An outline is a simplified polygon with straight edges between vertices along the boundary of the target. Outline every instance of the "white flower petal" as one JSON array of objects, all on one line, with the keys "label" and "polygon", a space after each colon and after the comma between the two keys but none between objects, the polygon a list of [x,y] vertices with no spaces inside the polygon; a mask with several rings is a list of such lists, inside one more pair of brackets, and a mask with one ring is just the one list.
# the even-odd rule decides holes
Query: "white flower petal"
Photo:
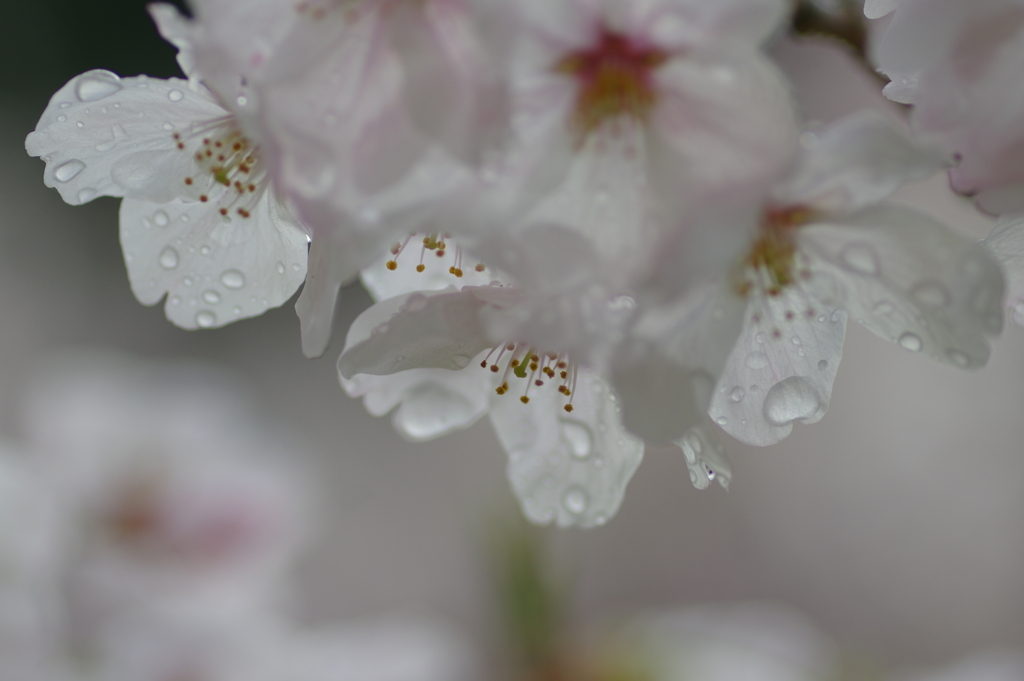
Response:
[{"label": "white flower petal", "polygon": [[689,472],[691,482],[697,489],[704,490],[715,480],[727,490],[733,473],[726,459],[722,446],[714,434],[713,427],[705,422],[691,428],[675,443],[682,449]]},{"label": "white flower petal", "polygon": [[426,441],[470,426],[487,412],[489,397],[493,391],[493,375],[476,366],[482,354],[465,369],[458,371],[442,369],[413,369],[383,376],[358,374],[349,379],[340,374],[341,385],[350,397],[362,397],[365,408],[374,416],[381,416],[395,409],[392,419],[395,429],[405,438],[414,442]]},{"label": "white flower petal", "polygon": [[625,342],[612,359],[612,380],[623,401],[625,425],[632,432],[653,442],[669,442],[679,439],[687,430],[703,421],[718,374],[724,366],[742,325],[744,302],[723,284],[708,284],[697,289],[680,301],[666,308],[653,307],[646,310]]},{"label": "white flower petal", "polygon": [[56,188],[67,203],[78,205],[101,195],[126,196],[159,202],[169,201],[185,194],[184,178],[193,175],[194,161],[191,154],[177,148],[173,133],[191,133],[194,125],[224,118],[229,114],[206,94],[192,91],[186,81],[175,79],[161,80],[141,77],[121,79],[109,71],[95,70],[77,76],[54,95],[34,131],[26,139],[27,153],[45,160],[44,184]]},{"label": "white flower petal", "polygon": [[479,352],[493,345],[484,334],[478,319],[479,310],[486,304],[470,290],[427,294],[417,292],[374,305],[354,322],[351,338],[359,338],[371,318],[374,322],[386,313],[385,322],[374,325],[368,338],[347,347],[338,361],[339,372],[347,379],[361,373],[383,375],[416,368],[437,368],[455,370],[465,368]]},{"label": "white flower petal", "polygon": [[127,198],[122,201],[120,212],[120,235],[131,287],[140,302],[150,306],[168,294],[165,310],[167,318],[177,325],[189,329],[221,326],[239,319],[258,315],[285,302],[303,281],[306,270],[307,237],[267,189],[247,218],[220,215],[217,206],[210,203],[175,201],[159,204]]},{"label": "white flower petal", "polygon": [[890,13],[896,9],[900,0],[865,0],[864,7],[864,15],[869,19],[875,19],[880,18]]},{"label": "white flower petal", "polygon": [[1020,326],[1024,326],[1024,214],[1002,216],[997,222],[989,236],[982,242],[1001,264],[1006,280],[1006,306],[1011,312],[1012,319]]},{"label": "white flower petal", "polygon": [[642,441],[626,432],[621,423],[618,400],[607,384],[589,370],[581,368],[573,397],[574,411],[570,414],[563,410],[564,398],[549,385],[532,393],[530,403],[525,405],[511,395],[492,398],[491,420],[499,440],[509,456],[508,477],[527,517],[537,524],[555,523],[562,527],[571,526],[590,527],[603,524],[618,511],[627,483],[641,462],[644,446]]},{"label": "white flower petal", "polygon": [[462,266],[463,276],[457,277],[448,270],[453,266],[457,244],[446,238],[447,254],[444,258],[437,257],[436,251],[426,250],[423,255],[424,272],[417,272],[414,263],[419,263],[419,253],[424,249],[418,237],[413,239],[397,260],[398,268],[390,271],[385,264],[395,257],[388,253],[360,272],[360,280],[376,302],[415,291],[428,291],[441,290],[449,287],[486,286],[493,281],[507,279],[486,266],[481,272],[476,269],[477,261],[468,256],[464,257]]},{"label": "white flower petal", "polygon": [[192,26],[188,19],[173,5],[165,3],[157,2],[148,4],[147,8],[161,36],[178,50],[177,60],[185,75],[190,78],[196,77]]},{"label": "white flower petal", "polygon": [[905,207],[887,206],[862,211],[841,221],[809,225],[799,231],[799,250],[812,258],[811,267],[817,270],[813,281],[832,281],[813,292],[826,303],[845,308],[851,317],[884,338],[897,342],[909,351],[923,353],[939,361],[973,369],[985,365],[990,352],[987,336],[998,334],[1002,326],[1003,278],[998,264],[984,248],[925,215]]},{"label": "white flower petal", "polygon": [[710,417],[732,436],[745,443],[757,446],[771,445],[789,436],[794,422],[815,423],[823,417],[831,396],[832,386],[841,357],[847,318],[846,312],[827,306],[809,292],[810,287],[797,283],[784,288],[778,296],[762,296],[752,292],[742,332],[718,381],[709,411]]},{"label": "white flower petal", "polygon": [[906,182],[926,179],[946,164],[943,154],[915,145],[907,135],[897,130],[878,112],[866,110],[843,118],[819,133],[807,133],[805,149],[791,178],[773,190],[773,198],[780,206],[802,205],[833,213],[845,214],[877,204],[887,198]]}]

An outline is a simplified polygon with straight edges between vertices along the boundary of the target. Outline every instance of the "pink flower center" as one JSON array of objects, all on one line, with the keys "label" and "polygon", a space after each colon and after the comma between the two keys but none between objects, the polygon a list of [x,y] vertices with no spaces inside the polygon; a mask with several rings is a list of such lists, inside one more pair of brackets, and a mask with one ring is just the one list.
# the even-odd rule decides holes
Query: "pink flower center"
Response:
[{"label": "pink flower center", "polygon": [[596,44],[586,49],[565,56],[555,64],[554,71],[575,77],[578,84],[572,126],[583,138],[608,120],[625,117],[644,122],[658,99],[652,73],[667,60],[669,55],[658,48],[640,44],[621,34],[602,28]]}]

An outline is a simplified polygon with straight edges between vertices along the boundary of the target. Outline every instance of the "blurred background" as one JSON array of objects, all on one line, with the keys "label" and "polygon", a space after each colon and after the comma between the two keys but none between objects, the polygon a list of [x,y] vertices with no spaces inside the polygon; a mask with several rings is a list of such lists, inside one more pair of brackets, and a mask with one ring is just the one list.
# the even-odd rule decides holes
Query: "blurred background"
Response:
[{"label": "blurred background", "polygon": [[[317,480],[308,541],[294,568],[294,618],[307,627],[409,615],[443,620],[487,660],[501,655],[510,633],[502,625],[509,588],[493,558],[523,540],[557,588],[563,629],[582,632],[654,612],[753,601],[775,601],[800,612],[837,646],[847,678],[880,678],[898,670],[937,668],[985,651],[1022,649],[1024,633],[1024,331],[1010,324],[997,341],[988,367],[974,374],[932,364],[851,324],[828,415],[775,447],[754,450],[722,436],[734,473],[730,489],[694,490],[680,451],[649,448],[617,516],[604,527],[587,531],[501,531],[519,516],[504,473],[505,457],[485,419],[468,430],[425,444],[408,444],[339,389],[334,368],[343,333],[318,361],[303,358],[293,304],[218,330],[186,332],[165,321],[161,307],[143,308],[130,292],[118,242],[116,198],[71,208],[42,183],[43,163],[24,154],[24,140],[52,94],[73,76],[92,68],[159,77],[179,75],[172,48],[159,38],[141,1],[34,0],[5,6],[5,37],[0,45],[0,437],[16,445],[30,441],[24,404],[42,375],[73,351],[88,365],[97,349],[161,363],[196,359],[239,382],[260,422],[288,435],[290,453]],[[864,106],[901,114],[878,95],[880,85],[844,49],[826,39],[779,36],[771,52],[790,76],[808,122],[826,122]],[[981,239],[992,224],[936,179],[903,189],[898,197]],[[343,328],[371,302],[357,284],[344,290],[336,328]]]}]

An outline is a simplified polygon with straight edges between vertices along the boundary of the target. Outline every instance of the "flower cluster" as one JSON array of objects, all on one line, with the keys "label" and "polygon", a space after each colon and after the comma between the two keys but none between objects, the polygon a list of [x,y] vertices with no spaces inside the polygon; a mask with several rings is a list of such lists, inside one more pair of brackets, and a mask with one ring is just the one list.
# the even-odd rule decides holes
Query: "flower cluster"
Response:
[{"label": "flower cluster", "polygon": [[[988,210],[1024,202],[1018,101],[1012,95],[1024,15],[1016,0],[989,0],[970,10],[956,0],[868,1],[869,17],[895,12],[878,48],[879,66],[894,79],[885,93],[913,105],[911,134],[867,111],[813,130],[805,129],[784,77],[762,49],[786,22],[789,3],[776,0],[267,0],[261,3],[195,0],[193,18],[159,3],[149,8],[163,36],[177,47],[186,79],[121,78],[107,71],[87,71],[57,91],[25,146],[47,163],[43,179],[73,205],[104,195],[123,197],[120,229],[131,286],[143,304],[165,300],[168,319],[186,328],[219,326],[283,303],[305,282],[296,304],[307,356],[327,350],[339,287],[358,276],[377,302],[351,325],[338,365],[343,388],[413,441],[431,439],[488,416],[507,455],[509,480],[531,521],[562,525],[599,526],[615,513],[647,442],[677,444],[699,489],[731,478],[715,429],[751,444],[768,445],[787,437],[795,422],[817,422],[827,409],[849,318],[913,353],[967,369],[986,364],[989,337],[1001,331],[1005,264],[1024,319],[1024,242],[1017,217],[1003,222],[984,248],[927,215],[885,201],[902,185],[948,168],[955,188],[974,193]],[[999,26],[999,42],[985,37],[987,26]]]}]

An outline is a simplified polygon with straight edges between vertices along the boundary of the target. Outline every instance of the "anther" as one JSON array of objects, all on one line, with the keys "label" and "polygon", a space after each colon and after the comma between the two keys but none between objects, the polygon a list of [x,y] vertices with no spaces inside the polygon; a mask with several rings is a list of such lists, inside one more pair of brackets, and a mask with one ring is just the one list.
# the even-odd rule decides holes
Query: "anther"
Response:
[{"label": "anther", "polygon": [[416,266],[416,271],[422,273],[425,269],[425,265],[421,263]]},{"label": "anther", "polygon": [[190,177],[186,177],[184,180],[185,184],[188,185],[192,185],[193,183],[193,179]]},{"label": "anther", "polygon": [[573,410],[573,405],[571,404],[567,404],[563,407],[566,412],[570,412],[570,414]]},{"label": "anther", "polygon": [[530,400],[529,396],[524,395],[520,397],[520,401],[524,404],[528,404]]},{"label": "anther", "polygon": [[396,270],[398,265],[396,261],[394,260],[389,260],[386,264],[387,269],[392,271]]}]

